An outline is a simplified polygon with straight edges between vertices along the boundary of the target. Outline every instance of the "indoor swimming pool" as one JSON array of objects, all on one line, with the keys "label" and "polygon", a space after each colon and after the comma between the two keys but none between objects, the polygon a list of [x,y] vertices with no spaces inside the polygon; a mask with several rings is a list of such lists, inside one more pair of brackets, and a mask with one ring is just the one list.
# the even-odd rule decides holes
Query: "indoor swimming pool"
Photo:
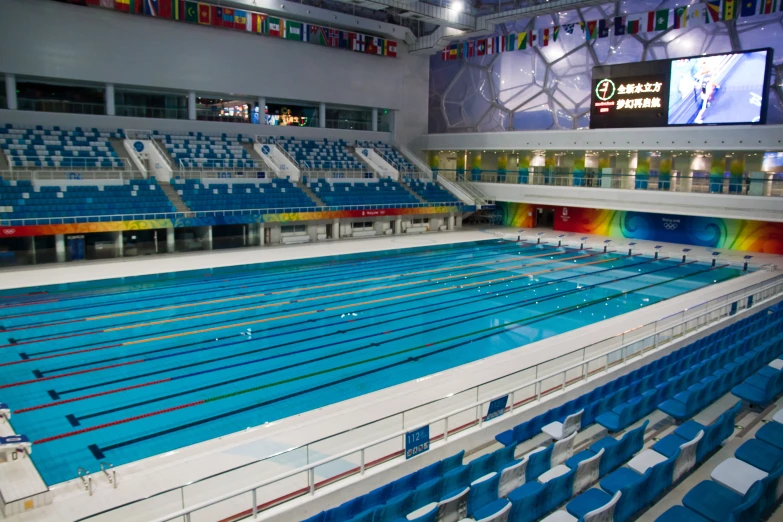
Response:
[{"label": "indoor swimming pool", "polygon": [[494,240],[98,281],[0,292],[0,401],[10,405],[14,430],[34,441],[32,458],[47,485],[77,477],[77,467],[108,461],[117,466],[385,388],[515,348],[741,275],[742,270],[687,261],[528,244]]}]

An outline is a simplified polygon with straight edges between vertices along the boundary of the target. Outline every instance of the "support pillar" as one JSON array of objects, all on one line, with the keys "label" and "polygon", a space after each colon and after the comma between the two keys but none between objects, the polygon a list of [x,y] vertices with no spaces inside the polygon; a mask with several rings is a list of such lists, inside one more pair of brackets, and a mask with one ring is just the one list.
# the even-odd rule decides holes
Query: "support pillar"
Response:
[{"label": "support pillar", "polygon": [[744,189],[745,156],[740,154],[732,157],[729,164],[729,171],[730,175],[729,182],[729,194],[743,194]]},{"label": "support pillar", "polygon": [[114,243],[115,257],[120,258],[124,257],[124,251],[123,232],[119,231],[114,233]]},{"label": "support pillar", "polygon": [[456,160],[456,165],[455,167],[456,171],[456,175],[455,177],[456,181],[465,181],[465,173],[467,158],[467,151],[457,151]]},{"label": "support pillar", "polygon": [[206,234],[207,250],[213,250],[213,243],[212,226],[207,226],[206,229]]},{"label": "support pillar", "polygon": [[319,106],[319,127],[322,128],[326,128],[326,104],[322,102]]},{"label": "support pillar", "polygon": [[340,231],[340,221],[339,219],[335,219],[333,220],[333,224],[332,233],[333,239],[340,239],[341,236]]},{"label": "support pillar", "polygon": [[18,110],[18,104],[16,84],[16,78],[14,74],[5,74],[5,84],[6,94],[7,108],[10,110]]},{"label": "support pillar", "polygon": [[428,165],[432,171],[432,175],[433,181],[437,180],[438,170],[439,170],[440,156],[439,152],[435,151],[428,151]]},{"label": "support pillar", "polygon": [[395,220],[395,234],[399,236],[402,232],[401,228],[402,226],[402,221],[401,216],[397,216]]},{"label": "support pillar", "polygon": [[111,116],[116,116],[115,99],[115,92],[114,85],[106,83],[105,88],[105,105],[106,115]]},{"label": "support pillar", "polygon": [[583,152],[577,152],[573,158],[573,161],[571,166],[572,178],[572,185],[575,187],[581,187],[585,186],[586,164],[586,154]]},{"label": "support pillar", "polygon": [[374,133],[378,131],[378,109],[376,108],[372,108],[371,123],[371,129]]},{"label": "support pillar", "polygon": [[671,191],[671,183],[673,160],[671,154],[661,155],[658,168],[658,190],[663,191]]},{"label": "support pillar", "polygon": [[55,246],[56,258],[57,262],[66,262],[66,255],[65,236],[62,234],[56,234],[55,237]]},{"label": "support pillar", "polygon": [[710,171],[709,180],[709,193],[722,193],[724,180],[726,169],[726,154],[713,152],[712,155],[712,160],[709,171]]},{"label": "support pillar", "polygon": [[470,151],[470,180],[475,182],[476,181],[481,181],[481,174],[482,170],[481,166],[482,158],[482,153],[479,151]]},{"label": "support pillar", "polygon": [[455,221],[455,228],[460,229],[462,228],[462,220],[463,218],[461,213],[457,215]]},{"label": "support pillar", "polygon": [[259,238],[259,246],[263,247],[265,244],[265,227],[264,223],[260,223],[258,228]]},{"label": "support pillar", "polygon": [[29,264],[37,264],[36,255],[35,236],[28,236],[26,239],[28,252],[29,252],[31,263]]},{"label": "support pillar", "polygon": [[448,231],[452,231],[454,230],[455,220],[455,216],[454,214],[450,214],[447,219],[447,229]]},{"label": "support pillar", "polygon": [[505,183],[507,178],[508,164],[508,158],[509,160],[508,153],[502,152],[497,154],[497,182],[501,183]]},{"label": "support pillar", "polygon": [[193,90],[188,93],[188,120],[196,120],[196,94]]},{"label": "support pillar", "polygon": [[652,155],[648,152],[639,151],[637,155],[637,164],[635,178],[635,190],[648,190],[649,178],[651,167],[651,161]]},{"label": "support pillar", "polygon": [[166,235],[167,253],[175,253],[175,228],[166,228]]},{"label": "support pillar", "polygon": [[259,109],[258,124],[262,125],[266,125],[265,113],[266,101],[265,97],[258,97],[257,101]]},{"label": "support pillar", "polygon": [[529,184],[529,172],[531,160],[531,156],[528,154],[521,154],[517,160],[518,167],[517,168],[517,182],[520,184]]}]

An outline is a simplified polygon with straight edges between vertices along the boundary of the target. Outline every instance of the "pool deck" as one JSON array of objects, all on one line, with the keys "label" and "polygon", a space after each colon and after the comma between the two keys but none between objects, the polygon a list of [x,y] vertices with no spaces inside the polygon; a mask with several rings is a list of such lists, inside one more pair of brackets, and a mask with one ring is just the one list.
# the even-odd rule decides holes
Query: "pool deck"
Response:
[{"label": "pool deck", "polygon": [[[94,475],[94,493],[90,497],[78,479],[52,486],[53,503],[5,518],[10,521],[60,521],[73,520],[186,484],[238,466],[249,465],[244,471],[234,473],[230,481],[218,479],[166,494],[131,513],[127,510],[94,520],[148,520],[182,508],[182,502],[191,505],[306,464],[308,456],[299,451],[274,462],[250,465],[259,459],[339,433],[452,394],[458,399],[452,409],[471,403],[476,398],[458,397],[461,391],[518,370],[524,369],[630,329],[704,302],[718,296],[779,275],[780,271],[761,271],[712,287],[703,288],[658,304],[526,346],[524,350],[512,350],[465,365],[339,403],[118,467],[118,486],[115,490],[99,472]],[[410,237],[397,236],[281,247],[269,247],[54,265],[0,271],[0,289],[12,288],[224,266],[474,241],[506,234],[509,239],[518,235],[515,228],[495,228],[486,230],[468,229]],[[402,428],[402,419],[392,417],[386,425],[358,430],[349,438],[315,444],[310,451],[309,462],[317,461]],[[11,479],[15,488],[40,487],[41,481],[31,464],[25,467],[23,477],[0,462],[0,490],[5,496]],[[745,252],[690,247],[689,259],[710,262],[712,251],[721,251],[720,262],[741,263]],[[752,265],[774,264],[781,266],[782,256],[753,254]],[[523,234],[525,239],[534,240],[538,231],[545,232],[542,241],[557,241],[558,231],[529,229]],[[661,256],[679,257],[685,245],[663,244]],[[656,243],[636,240],[635,253],[651,254]],[[419,418],[405,417],[405,427],[410,427],[433,415],[431,411],[419,411]],[[289,483],[266,492],[274,498],[296,488]],[[604,236],[589,236],[585,246],[603,249]],[[625,251],[630,240],[614,239],[610,245],[611,250]],[[563,239],[565,245],[578,246],[580,235],[573,234]],[[237,501],[237,513],[249,507],[249,501]],[[192,520],[216,520],[208,511]],[[345,459],[346,470],[353,466],[353,460]]]}]

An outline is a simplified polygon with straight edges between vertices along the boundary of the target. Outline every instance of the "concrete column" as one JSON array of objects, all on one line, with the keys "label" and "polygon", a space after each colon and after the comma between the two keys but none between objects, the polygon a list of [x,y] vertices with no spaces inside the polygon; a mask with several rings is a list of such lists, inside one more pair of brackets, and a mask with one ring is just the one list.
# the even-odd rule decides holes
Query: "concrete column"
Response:
[{"label": "concrete column", "polygon": [[107,83],[105,87],[105,95],[106,115],[111,116],[116,116],[115,101],[115,92],[114,85]]},{"label": "concrete column", "polygon": [[258,228],[259,238],[259,246],[263,247],[265,243],[265,227],[264,223],[260,223]]},{"label": "concrete column", "polygon": [[378,131],[378,109],[376,108],[372,108],[371,125],[371,129],[374,133]]},{"label": "concrete column", "polygon": [[332,232],[333,239],[340,239],[340,220],[338,219],[334,219]]},{"label": "concrete column", "polygon": [[175,228],[166,228],[166,235],[167,253],[175,253]]},{"label": "concrete column", "polygon": [[55,246],[56,258],[57,262],[66,262],[66,255],[65,236],[62,234],[56,234],[55,237]]},{"label": "concrete column", "polygon": [[262,125],[266,125],[265,115],[265,111],[266,101],[265,97],[258,97],[258,101],[257,101],[259,108],[259,124]]},{"label": "concrete column", "polygon": [[326,128],[326,104],[324,103],[320,103],[319,108],[319,124],[320,128]]},{"label": "concrete column", "polygon": [[402,232],[401,227],[402,229],[402,221],[401,216],[397,216],[395,220],[395,234],[399,236]]},{"label": "concrete column", "polygon": [[447,219],[447,229],[448,231],[452,231],[454,230],[455,222],[455,216],[454,214],[450,214]]},{"label": "concrete column", "polygon": [[122,230],[114,233],[114,237],[115,257],[120,258],[124,256],[124,251],[123,234]]},{"label": "concrete column", "polygon": [[34,236],[30,236],[26,238],[27,247],[30,255],[32,265],[37,263],[36,257],[35,238]]},{"label": "concrete column", "polygon": [[188,93],[188,120],[196,120],[196,94],[193,90]]},{"label": "concrete column", "polygon": [[318,225],[312,225],[308,224],[306,227],[307,232],[312,242],[316,242],[318,240],[317,237],[318,233],[317,231]]},{"label": "concrete column", "polygon": [[462,228],[462,214],[458,214],[456,217],[455,222],[456,220],[455,227],[455,228],[460,229]]},{"label": "concrete column", "polygon": [[16,79],[14,74],[5,74],[5,84],[6,92],[7,108],[11,110],[18,110],[18,105],[16,83]]},{"label": "concrete column", "polygon": [[206,228],[206,232],[207,250],[213,250],[213,243],[212,226],[207,226]]}]

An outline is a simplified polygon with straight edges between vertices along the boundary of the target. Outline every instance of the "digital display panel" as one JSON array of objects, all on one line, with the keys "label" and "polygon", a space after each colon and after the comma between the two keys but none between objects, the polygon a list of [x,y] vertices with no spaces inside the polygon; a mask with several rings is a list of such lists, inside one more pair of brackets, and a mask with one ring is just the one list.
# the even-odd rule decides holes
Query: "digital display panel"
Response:
[{"label": "digital display panel", "polygon": [[769,74],[772,57],[771,49],[758,50],[685,58],[593,67],[590,128],[661,127],[673,125],[763,124],[766,120],[766,102],[768,98]]}]

